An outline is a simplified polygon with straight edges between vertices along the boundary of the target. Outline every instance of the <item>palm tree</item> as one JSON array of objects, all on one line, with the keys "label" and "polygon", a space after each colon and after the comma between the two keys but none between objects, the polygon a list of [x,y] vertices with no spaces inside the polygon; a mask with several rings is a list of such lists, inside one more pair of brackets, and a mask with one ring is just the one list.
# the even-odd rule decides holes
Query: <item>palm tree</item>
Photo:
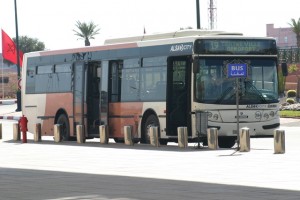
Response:
[{"label": "palm tree", "polygon": [[300,48],[300,17],[297,22],[296,20],[292,18],[291,21],[292,22],[288,24],[292,27],[293,32],[296,34],[297,43],[297,47]]},{"label": "palm tree", "polygon": [[[299,49],[300,47],[300,17],[297,22],[296,20],[292,18],[291,21],[291,23],[289,23],[292,28],[293,32],[296,34],[297,46]],[[299,75],[295,75],[297,76],[297,100],[300,99],[300,77]],[[289,66],[289,71],[290,73],[298,71],[298,68],[296,64],[293,64]]]},{"label": "palm tree", "polygon": [[99,28],[96,27],[99,25],[94,24],[92,21],[88,23],[83,22],[83,23],[79,21],[76,21],[75,27],[76,26],[78,30],[72,30],[76,33],[74,34],[80,38],[78,39],[84,39],[85,43],[85,46],[90,46],[90,39],[96,39],[93,37],[97,34],[99,34]]}]

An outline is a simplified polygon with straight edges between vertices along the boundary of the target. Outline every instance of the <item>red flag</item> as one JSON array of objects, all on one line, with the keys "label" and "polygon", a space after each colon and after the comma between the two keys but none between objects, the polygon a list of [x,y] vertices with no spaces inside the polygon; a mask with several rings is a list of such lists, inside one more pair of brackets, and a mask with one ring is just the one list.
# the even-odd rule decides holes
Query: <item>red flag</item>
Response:
[{"label": "red flag", "polygon": [[[16,45],[10,37],[2,30],[2,50],[3,58],[15,64],[17,64],[17,49]],[[20,49],[19,52],[19,56],[20,66],[22,66],[23,58],[23,53]]]}]

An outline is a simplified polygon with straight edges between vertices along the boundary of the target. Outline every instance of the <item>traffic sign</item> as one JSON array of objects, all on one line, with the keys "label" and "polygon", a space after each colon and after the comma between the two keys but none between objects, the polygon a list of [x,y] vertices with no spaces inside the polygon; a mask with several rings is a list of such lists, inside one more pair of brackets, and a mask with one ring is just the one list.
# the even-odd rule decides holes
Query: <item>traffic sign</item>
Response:
[{"label": "traffic sign", "polygon": [[227,65],[227,77],[230,78],[246,78],[248,75],[247,64],[243,63],[233,64],[231,63]]}]

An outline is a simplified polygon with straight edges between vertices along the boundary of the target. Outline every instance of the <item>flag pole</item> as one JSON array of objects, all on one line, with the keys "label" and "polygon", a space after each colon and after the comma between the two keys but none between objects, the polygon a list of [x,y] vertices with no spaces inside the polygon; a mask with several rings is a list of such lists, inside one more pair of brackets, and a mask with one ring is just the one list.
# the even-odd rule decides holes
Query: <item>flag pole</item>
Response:
[{"label": "flag pole", "polygon": [[2,91],[2,99],[4,99],[4,93],[5,95],[4,88],[4,71],[3,67],[4,69],[3,59],[2,57],[1,61],[2,67],[2,75],[1,79]]},{"label": "flag pole", "polygon": [[[17,56],[17,67],[18,79],[19,81],[21,77],[20,70],[20,66],[19,49],[19,45],[18,28],[17,11],[17,4],[16,0],[14,0],[15,16],[16,35],[16,40]],[[21,91],[18,89],[16,93],[17,97],[17,107],[16,111],[21,111]]]}]

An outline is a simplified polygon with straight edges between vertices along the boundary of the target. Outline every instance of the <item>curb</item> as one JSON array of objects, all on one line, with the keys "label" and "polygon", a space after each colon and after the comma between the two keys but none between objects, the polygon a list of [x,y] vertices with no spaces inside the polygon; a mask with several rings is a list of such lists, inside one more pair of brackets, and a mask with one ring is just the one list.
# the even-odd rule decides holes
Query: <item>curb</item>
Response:
[{"label": "curb", "polygon": [[9,120],[15,120],[19,121],[21,117],[19,116],[0,116],[0,119]]},{"label": "curb", "polygon": [[0,100],[0,105],[11,105],[17,103],[17,100]]}]

